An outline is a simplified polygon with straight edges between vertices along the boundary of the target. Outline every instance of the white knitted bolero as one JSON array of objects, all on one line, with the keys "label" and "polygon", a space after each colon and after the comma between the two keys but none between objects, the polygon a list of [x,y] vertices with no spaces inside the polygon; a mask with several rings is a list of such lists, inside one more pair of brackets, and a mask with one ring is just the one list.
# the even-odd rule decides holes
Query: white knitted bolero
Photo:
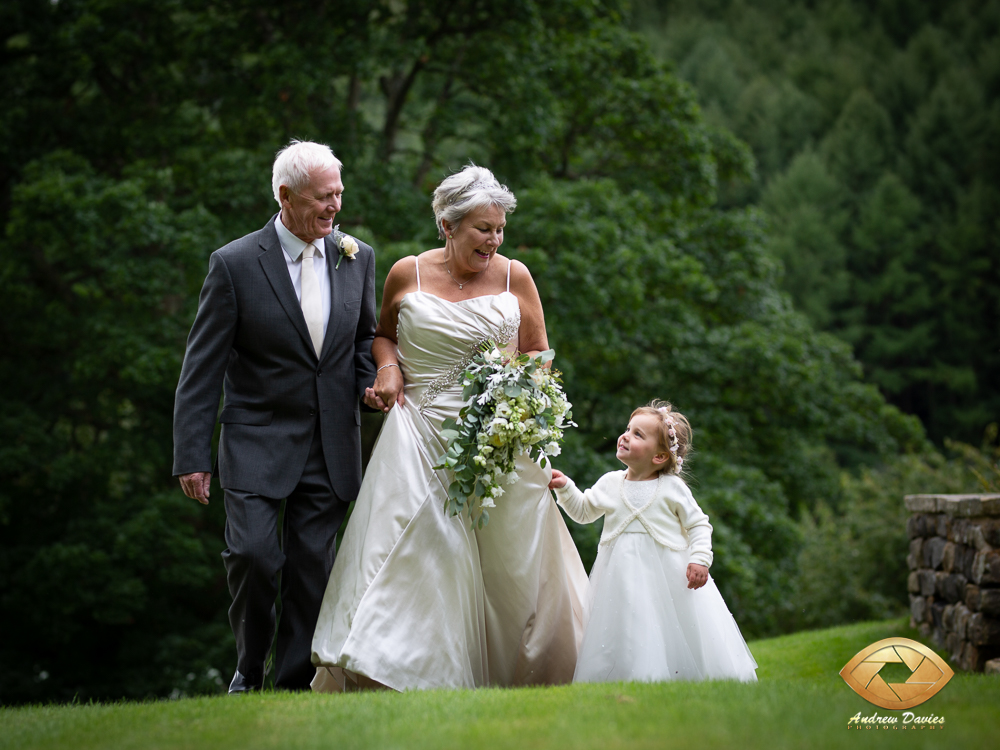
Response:
[{"label": "white knitted bolero", "polygon": [[582,492],[569,477],[566,486],[556,490],[557,501],[572,519],[580,523],[591,523],[603,515],[605,522],[600,544],[608,545],[636,521],[661,545],[674,550],[690,549],[692,562],[710,567],[713,560],[711,544],[712,527],[706,514],[702,511],[684,481],[675,475],[661,475],[654,497],[642,508],[633,507],[626,497],[624,489],[625,470],[606,473],[591,489]]}]

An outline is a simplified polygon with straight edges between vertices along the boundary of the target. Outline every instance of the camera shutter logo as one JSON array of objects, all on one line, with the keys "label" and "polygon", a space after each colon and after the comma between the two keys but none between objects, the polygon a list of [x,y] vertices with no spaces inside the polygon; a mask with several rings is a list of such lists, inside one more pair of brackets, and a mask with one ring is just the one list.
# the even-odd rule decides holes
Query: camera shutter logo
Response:
[{"label": "camera shutter logo", "polygon": [[[882,708],[903,710],[924,703],[940,691],[955,674],[944,660],[923,644],[909,639],[897,637],[882,640],[868,646],[852,658],[839,673],[850,687],[867,701]],[[910,677],[903,683],[887,683],[879,673],[886,663],[902,663],[911,671]]]}]

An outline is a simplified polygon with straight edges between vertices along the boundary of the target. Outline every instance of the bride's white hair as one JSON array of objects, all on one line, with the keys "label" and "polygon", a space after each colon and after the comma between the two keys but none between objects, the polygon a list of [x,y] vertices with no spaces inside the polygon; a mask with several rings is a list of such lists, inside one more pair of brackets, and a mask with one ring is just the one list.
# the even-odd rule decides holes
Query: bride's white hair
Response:
[{"label": "bride's white hair", "polygon": [[516,206],[516,199],[512,192],[504,185],[500,184],[491,171],[487,168],[470,164],[461,171],[451,175],[443,180],[434,192],[432,205],[440,238],[445,239],[444,220],[456,227],[460,225],[465,216],[474,210],[489,206],[499,207],[506,213],[512,212]]},{"label": "bride's white hair", "polygon": [[281,205],[279,189],[281,185],[285,185],[294,192],[300,192],[310,181],[312,172],[323,171],[332,167],[342,170],[342,163],[327,145],[319,143],[293,139],[289,144],[277,153],[272,170],[272,187],[274,199]]}]

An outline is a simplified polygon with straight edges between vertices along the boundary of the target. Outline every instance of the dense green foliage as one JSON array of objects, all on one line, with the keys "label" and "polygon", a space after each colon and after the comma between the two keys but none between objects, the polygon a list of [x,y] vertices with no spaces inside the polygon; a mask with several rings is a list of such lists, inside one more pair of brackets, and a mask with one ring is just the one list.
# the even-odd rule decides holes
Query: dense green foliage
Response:
[{"label": "dense green foliage", "polygon": [[[848,622],[892,616],[908,607],[906,557],[910,541],[905,529],[908,513],[900,499],[909,494],[987,492],[1000,492],[1000,447],[990,441],[980,448],[948,441],[948,459],[936,453],[901,456],[878,467],[865,469],[857,475],[843,473],[840,500],[835,508],[823,501],[801,519],[803,543],[797,559],[798,567],[791,595],[790,619],[796,628],[821,627],[830,622]],[[996,439],[995,425],[990,438]]]},{"label": "dense green foliage", "polygon": [[[116,695],[128,684],[133,695],[160,692],[194,670],[205,688],[216,685],[204,673],[219,661],[226,631],[218,616],[226,606],[218,576],[219,505],[201,514],[169,484],[171,383],[176,381],[183,338],[195,305],[198,285],[184,270],[201,264],[212,221],[203,210],[174,211],[158,198],[171,190],[168,172],[137,169],[113,178],[99,173],[82,158],[60,150],[24,166],[19,183],[10,191],[3,251],[2,333],[7,353],[2,364],[0,463],[4,485],[0,495],[0,605],[5,623],[2,651],[2,696],[71,696],[82,685],[92,694]],[[46,691],[49,674],[56,689]]]},{"label": "dense green foliage", "polygon": [[759,167],[757,180],[725,191],[725,200],[736,205],[754,204],[766,208],[772,228],[769,245],[785,266],[783,286],[819,329],[830,331],[851,344],[867,375],[894,404],[920,418],[938,447],[948,437],[978,444],[986,425],[1000,419],[1000,19],[998,0],[639,0],[635,19],[681,78],[694,84],[708,122],[729,129],[751,146]]},{"label": "dense green foliage", "polygon": [[[263,225],[273,213],[268,172],[274,152],[294,136],[325,141],[346,161],[343,228],[375,244],[382,280],[394,260],[435,242],[428,195],[436,180],[472,159],[493,167],[520,197],[504,248],[530,266],[544,302],[551,342],[579,423],[558,465],[584,484],[615,465],[613,443],[633,407],[654,397],[668,398],[691,419],[696,434],[691,483],[715,525],[716,578],[746,633],[768,633],[794,626],[788,615],[803,533],[794,520],[800,508],[841,499],[841,469],[875,464],[926,444],[918,422],[887,405],[875,387],[864,383],[847,343],[816,330],[779,289],[780,266],[769,253],[764,215],[731,199],[756,185],[748,147],[702,117],[692,90],[656,60],[643,39],[625,30],[623,8],[612,0],[486,0],[332,3],[188,0],[36,0],[0,8],[6,38],[0,52],[0,223],[0,334],[7,354],[0,364],[0,605],[6,638],[0,644],[0,701],[158,695],[215,689],[233,666],[221,552],[222,509],[217,489],[207,510],[183,498],[170,474],[172,394],[210,251]],[[572,527],[586,561],[594,559],[597,528]]]}]

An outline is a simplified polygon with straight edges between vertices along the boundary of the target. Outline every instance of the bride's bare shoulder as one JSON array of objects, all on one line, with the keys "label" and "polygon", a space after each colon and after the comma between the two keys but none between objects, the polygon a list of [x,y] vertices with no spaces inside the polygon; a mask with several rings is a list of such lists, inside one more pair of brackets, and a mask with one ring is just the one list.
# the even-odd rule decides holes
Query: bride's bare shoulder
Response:
[{"label": "bride's bare shoulder", "polygon": [[393,264],[388,273],[386,279],[384,294],[388,295],[411,284],[416,285],[417,269],[416,256],[407,256],[400,259]]},{"label": "bride's bare shoulder", "polygon": [[527,266],[521,261],[515,258],[508,259],[510,266],[509,272],[512,288],[524,286],[532,288],[536,287],[531,273]]},{"label": "bride's bare shoulder", "polygon": [[510,259],[509,278],[509,289],[524,303],[541,306],[541,303],[535,282],[530,271],[524,263],[515,259]]},{"label": "bride's bare shoulder", "polygon": [[438,248],[425,251],[417,254],[405,256],[396,261],[390,269],[387,280],[401,280],[416,279],[418,272],[418,258],[420,266],[425,267],[440,261],[441,249]]}]

